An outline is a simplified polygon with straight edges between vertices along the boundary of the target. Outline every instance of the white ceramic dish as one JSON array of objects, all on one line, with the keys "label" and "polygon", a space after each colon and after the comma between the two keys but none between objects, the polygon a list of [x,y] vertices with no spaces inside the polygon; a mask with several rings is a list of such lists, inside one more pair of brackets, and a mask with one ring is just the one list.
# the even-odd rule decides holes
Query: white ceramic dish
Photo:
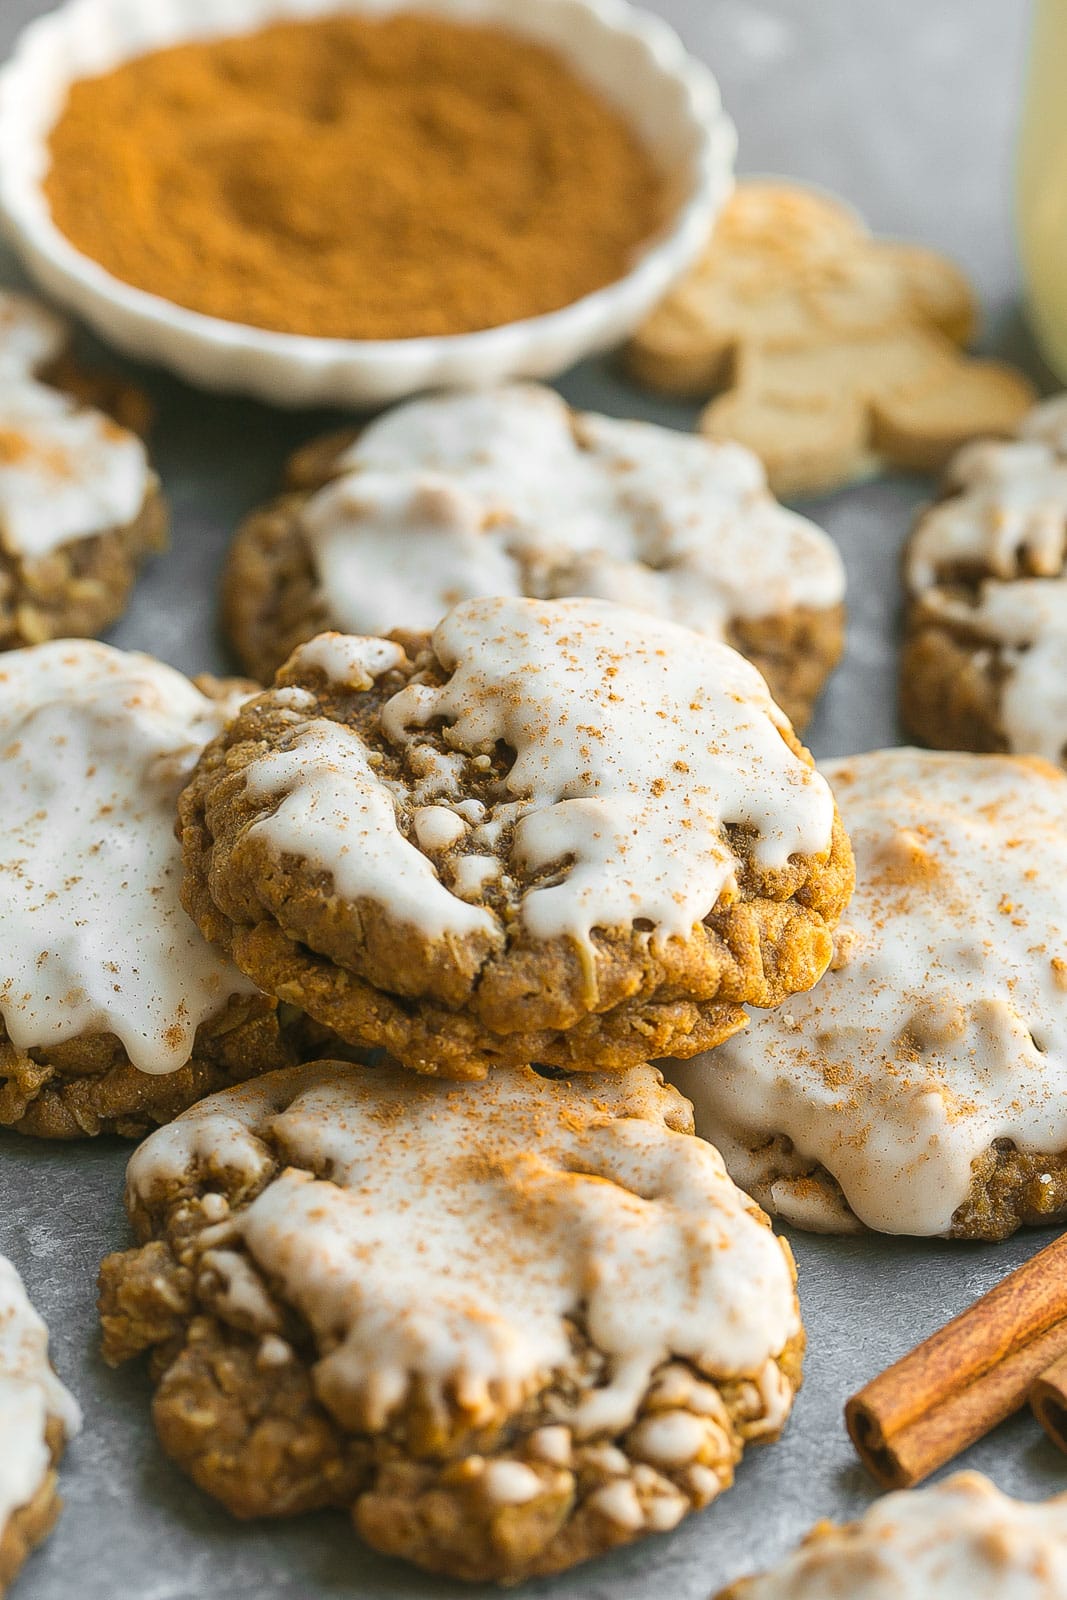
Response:
[{"label": "white ceramic dish", "polygon": [[622,0],[418,0],[418,6],[461,18],[494,21],[553,46],[625,113],[672,178],[672,220],[641,253],[626,277],[553,313],[471,334],[384,341],[321,339],[273,332],[207,317],[123,283],[75,248],[53,223],[41,185],[48,166],[47,139],[73,81],[109,70],[126,59],[185,39],[248,31],[280,17],[306,17],[337,10],[383,13],[404,8],[413,0],[71,0],[26,28],[0,77],[0,216],[27,269],[47,293],[77,313],[107,340],[135,357],[161,363],[201,387],[251,394],[277,404],[369,406],[433,387],[486,385],[512,376],[552,377],[583,356],[622,341],[696,257],[730,188],[736,137],[711,73],[688,54],[668,25]]}]

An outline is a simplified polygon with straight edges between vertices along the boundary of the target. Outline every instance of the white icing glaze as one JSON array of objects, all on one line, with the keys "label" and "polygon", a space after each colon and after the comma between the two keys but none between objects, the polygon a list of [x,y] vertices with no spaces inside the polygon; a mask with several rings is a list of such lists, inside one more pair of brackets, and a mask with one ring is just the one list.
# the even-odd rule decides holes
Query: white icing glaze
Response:
[{"label": "white icing glaze", "polygon": [[277,852],[301,857],[331,872],[337,894],[347,900],[367,899],[388,905],[391,916],[420,928],[429,936],[495,934],[495,922],[487,910],[466,905],[441,883],[430,860],[399,831],[395,798],[375,772],[364,744],[356,732],[326,718],[297,723],[274,750],[246,768],[246,789],[252,799],[277,805],[251,829],[264,837]]},{"label": "white icing glaze", "polygon": [[708,1424],[686,1411],[661,1411],[643,1419],[636,1427],[630,1441],[631,1449],[645,1461],[668,1468],[681,1466],[695,1459],[704,1444]]},{"label": "white icing glaze", "polygon": [[203,939],[179,902],[181,859],[174,831],[176,799],[205,742],[218,731],[237,704],[212,702],[181,674],[145,655],[123,653],[91,641],[62,641],[7,653],[0,660],[0,920],[4,929],[0,1011],[15,1047],[26,1051],[97,1031],[117,1035],[134,1065],[146,1072],[174,1071],[188,1060],[198,1025],[220,1011],[231,995],[255,992],[252,985]]},{"label": "white icing glaze", "polygon": [[999,662],[1005,673],[999,692],[1000,720],[1012,751],[1036,754],[1061,764],[1067,762],[1067,579],[1020,578],[1009,582],[985,580],[975,603],[941,591],[931,591],[924,599],[927,614],[961,626],[999,647]]},{"label": "white icing glaze", "polygon": [[0,289],[0,381],[32,377],[62,354],[69,340],[69,328],[65,321],[40,303],[20,294]]},{"label": "white icing glaze", "polygon": [[487,1466],[483,1478],[483,1489],[489,1498],[500,1504],[526,1504],[542,1492],[541,1480],[531,1468],[519,1462],[506,1460],[491,1461]]},{"label": "white icing glaze", "polygon": [[1005,1496],[981,1474],[960,1473],[932,1487],[889,1494],[875,1502],[858,1522],[818,1532],[774,1569],[738,1585],[737,1600],[917,1600],[1063,1600],[1067,1593],[1067,1495],[1041,1503],[1024,1503]]},{"label": "white icing glaze", "polygon": [[347,689],[364,689],[371,686],[378,677],[403,665],[407,659],[403,648],[389,639],[356,637],[330,632],[309,641],[300,648],[299,659],[303,666],[320,669],[332,683]]},{"label": "white icing glaze", "polygon": [[729,620],[835,606],[844,596],[844,570],[835,546],[817,526],[780,506],[769,493],[761,465],[745,448],[642,423],[573,414],[555,392],[532,384],[433,397],[403,405],[370,425],[341,460],[342,476],[310,499],[302,523],[330,609],[339,625],[354,632],[381,633],[398,626],[431,629],[452,606],[467,598],[522,593],[541,598],[582,594],[634,605],[721,638]]},{"label": "white icing glaze", "polygon": [[465,821],[454,812],[443,806],[426,806],[415,812],[413,823],[417,841],[421,849],[427,851],[444,850],[455,844],[465,835],[466,827]]},{"label": "white icing glaze", "polygon": [[[385,737],[426,759],[416,798],[423,806],[459,800],[464,755],[484,767],[499,740],[516,752],[496,814],[470,833],[476,856],[499,845],[505,823],[515,824],[510,859],[531,875],[570,861],[551,883],[528,890],[521,905],[524,925],[537,940],[566,935],[585,944],[594,928],[624,928],[647,918],[657,942],[689,933],[736,884],[736,859],[723,831],[731,823],[752,829],[754,858],[765,868],[783,868],[794,854],[822,854],[830,845],[834,806],[825,782],[788,749],[778,729],[785,724],[756,669],[727,647],[668,622],[590,599],[547,603],[508,597],[467,602],[450,613],[433,634],[436,653],[451,677],[439,688],[416,680],[385,703],[380,716]],[[278,852],[292,852],[331,872],[343,897],[377,900],[430,936],[496,930],[495,916],[458,898],[486,879],[459,872],[453,894],[398,827],[395,799],[354,732],[322,718],[301,722],[298,717],[278,748],[246,768],[249,794],[275,808],[254,825]],[[443,759],[419,743],[421,727],[443,718],[451,754]]]},{"label": "white icing glaze", "polygon": [[[672,1066],[670,1076],[695,1103],[698,1130],[721,1147],[734,1178],[769,1208],[801,1227],[836,1230],[862,1223],[890,1233],[944,1234],[972,1185],[972,1164],[998,1139],[1011,1139],[1024,1151],[1049,1154],[1067,1149],[1067,910],[1061,888],[1067,872],[1067,776],[1047,764],[1016,759],[888,750],[826,765],[857,860],[857,890],[836,937],[836,959],[817,987],[774,1012],[752,1012],[750,1026],[707,1057]],[[845,1211],[804,1175],[816,1162],[838,1181],[851,1211]],[[793,1159],[767,1144],[779,1134],[793,1141]]]},{"label": "white icing glaze", "polygon": [[1009,442],[984,441],[965,446],[953,464],[950,480],[959,491],[924,511],[908,548],[906,571],[911,591],[919,594],[937,585],[946,571],[975,568],[1005,580],[1027,572],[1044,577],[1060,575],[1067,552],[1067,462],[1037,440]]},{"label": "white icing glaze", "polygon": [[35,380],[33,376],[60,355],[68,342],[68,325],[43,306],[20,295],[0,290],[0,547],[9,554],[37,560],[70,541],[124,526],[137,518],[153,478],[142,441],[102,414]]},{"label": "white icing glaze", "polygon": [[132,1157],[127,1174],[130,1193],[146,1203],[195,1174],[261,1182],[269,1162],[263,1142],[269,1135],[281,1158],[272,1181],[233,1219],[252,1262],[306,1318],[326,1351],[314,1370],[317,1393],[356,1427],[382,1430],[415,1381],[441,1397],[452,1392],[476,1409],[490,1398],[514,1408],[572,1359],[567,1320],[579,1315],[608,1364],[603,1383],[565,1417],[579,1432],[619,1431],[630,1423],[656,1367],[674,1353],[715,1377],[760,1377],[798,1328],[789,1271],[781,1246],[727,1177],[717,1152],[693,1136],[669,1130],[682,1105],[647,1067],[599,1083],[597,1094],[523,1070],[474,1087],[415,1078],[395,1068],[322,1063],[265,1078],[207,1100],[149,1138]]},{"label": "white icing glaze", "polygon": [[616,1481],[597,1488],[589,1498],[589,1504],[618,1526],[628,1530],[638,1530],[644,1526],[644,1515],[633,1483],[623,1477]]},{"label": "white icing glaze", "polygon": [[143,442],[98,411],[84,407],[55,390],[27,379],[4,386],[0,396],[0,544],[8,553],[36,560],[70,541],[124,526],[135,519],[142,507],[152,478]]},{"label": "white icing glaze", "polygon": [[548,1425],[537,1430],[525,1440],[527,1452],[535,1458],[550,1464],[566,1468],[570,1466],[572,1459],[572,1451],[570,1431],[563,1425]]},{"label": "white icing glaze", "polygon": [[477,855],[459,855],[451,862],[451,890],[462,899],[477,900],[485,894],[487,887],[501,876],[501,864],[497,858]]},{"label": "white icing glaze", "polygon": [[[999,698],[1000,719],[1011,750],[1039,754],[1063,763],[1067,756],[1067,576],[1067,394],[1037,405],[1024,419],[1013,442],[977,441],[962,448],[952,463],[949,480],[957,492],[923,513],[910,543],[906,563],[907,581],[924,617],[961,628],[979,643],[998,647],[998,665],[1006,671]],[[951,585],[954,575],[985,576],[973,601]]]},{"label": "white icing glaze", "polygon": [[56,1377],[48,1360],[48,1330],[31,1304],[13,1264],[0,1255],[0,1469],[0,1537],[11,1515],[33,1498],[50,1469],[51,1459],[45,1431],[50,1418],[58,1419],[68,1440],[80,1430],[81,1416],[77,1403]]}]

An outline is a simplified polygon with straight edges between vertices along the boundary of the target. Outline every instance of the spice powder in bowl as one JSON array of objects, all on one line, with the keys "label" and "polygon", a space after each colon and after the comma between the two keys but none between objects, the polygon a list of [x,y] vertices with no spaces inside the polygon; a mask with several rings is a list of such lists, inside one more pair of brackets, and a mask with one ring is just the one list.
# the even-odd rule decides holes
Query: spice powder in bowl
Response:
[{"label": "spice powder in bowl", "polygon": [[377,340],[466,333],[554,311],[621,277],[664,219],[664,185],[654,163],[622,117],[550,50],[505,29],[412,12],[376,17],[350,13],[271,25],[253,34],[186,43],[132,59],[105,75],[76,81],[51,136],[46,193],[56,224],[77,248],[124,282],[206,315],[281,332],[332,338]]}]

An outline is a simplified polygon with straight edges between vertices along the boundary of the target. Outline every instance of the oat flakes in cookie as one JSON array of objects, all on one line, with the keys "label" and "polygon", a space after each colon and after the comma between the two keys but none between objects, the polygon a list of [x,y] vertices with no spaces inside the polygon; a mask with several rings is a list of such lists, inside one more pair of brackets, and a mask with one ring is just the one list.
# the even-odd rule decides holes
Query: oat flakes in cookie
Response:
[{"label": "oat flakes in cookie", "polygon": [[281,1043],[274,1004],[200,935],[180,904],[181,858],[174,832],[177,796],[204,744],[237,708],[247,685],[194,684],[157,660],[92,642],[54,641],[0,658],[0,912],[4,935],[0,964],[0,1124],[34,1134],[71,1139],[104,1131],[135,1132],[168,1118],[207,1091],[291,1060]]},{"label": "oat flakes in cookie", "polygon": [[1067,1213],[1067,921],[1062,889],[1067,873],[1067,774],[1040,760],[998,756],[946,755],[901,748],[825,764],[856,854],[858,887],[835,936],[835,961],[817,988],[771,1012],[753,1012],[749,1027],[708,1059],[670,1067],[671,1077],[696,1105],[698,1130],[721,1148],[733,1177],[768,1210],[795,1225],[820,1231],[853,1231],[863,1226],[889,1233],[1000,1239],[1024,1224],[1044,1224]]},{"label": "oat flakes in cookie", "polygon": [[397,627],[430,630],[455,603],[482,595],[595,596],[649,611],[729,642],[755,662],[794,724],[802,727],[842,648],[845,574],[837,549],[821,529],[775,502],[757,458],[745,449],[646,424],[574,412],[550,388],[513,384],[495,390],[420,399],[397,408],[358,433],[330,437],[300,451],[291,464],[289,493],[247,519],[233,546],[225,587],[228,628],[246,669],[266,682],[297,645],[327,628],[358,634],[385,634]]},{"label": "oat flakes in cookie", "polygon": [[905,575],[909,599],[908,632],[902,667],[902,716],[911,733],[936,747],[1039,754],[1062,764],[1067,758],[1067,394],[1042,402],[1027,414],[1011,441],[982,440],[966,447],[952,460],[942,498],[920,514],[906,550]]},{"label": "oat flakes in cookie", "polygon": [[778,1436],[798,1389],[803,1342],[791,1256],[757,1207],[730,1182],[717,1151],[691,1134],[691,1107],[647,1065],[598,1081],[546,1078],[525,1067],[480,1086],[414,1078],[396,1067],[323,1062],[267,1076],[210,1098],[146,1140],[129,1163],[126,1202],[141,1244],[104,1262],[100,1286],[105,1358],[114,1363],[151,1349],[157,1386],[153,1414],[164,1449],[237,1516],[285,1515],[332,1505],[350,1510],[360,1535],[379,1550],[467,1580],[514,1580],[560,1570],[649,1533],[666,1531],[728,1487],[746,1444]]},{"label": "oat flakes in cookie", "polygon": [[1067,1593],[1067,1494],[1034,1504],[1010,1498],[979,1472],[960,1472],[931,1487],[894,1493],[879,1499],[859,1520],[845,1525],[821,1521],[796,1550],[773,1569],[727,1587],[716,1600],[932,1600],[1063,1600]]},{"label": "oat flakes in cookie", "polygon": [[621,1068],[658,1056],[708,1049],[742,1025],[744,1001],[773,1005],[817,980],[831,956],[831,931],[852,888],[853,860],[830,793],[754,668],[726,646],[675,624],[596,600],[540,601],[507,597],[464,602],[427,635],[406,642],[328,634],[298,648],[271,690],[249,702],[205,752],[180,803],[187,907],[205,933],[266,991],[297,1006],[354,1044],[379,1045],[417,1071],[465,1077],[532,1061],[574,1069]]},{"label": "oat flakes in cookie", "polygon": [[60,1511],[56,1467],[67,1442],[80,1430],[81,1416],[77,1403],[56,1377],[48,1357],[48,1330],[28,1299],[20,1277],[11,1262],[0,1255],[0,1595],[6,1592],[31,1550],[48,1535]]},{"label": "oat flakes in cookie", "polygon": [[63,636],[99,634],[122,614],[142,561],[166,543],[167,515],[157,480],[140,437],[81,398],[88,382],[90,394],[98,387],[63,360],[69,333],[65,324],[31,300],[0,290],[0,650]]},{"label": "oat flakes in cookie", "polygon": [[667,393],[699,397],[717,393],[702,417],[701,430],[714,439],[739,441],[760,455],[775,493],[785,496],[822,493],[890,466],[929,471],[943,465],[954,448],[976,435],[1009,433],[1035,396],[1021,373],[1001,363],[974,360],[963,352],[977,321],[973,294],[964,276],[943,256],[915,245],[873,238],[853,211],[826,194],[781,182],[751,181],[739,184],[723,212],[703,258],[658,307],[627,348],[627,365],[637,379]]}]

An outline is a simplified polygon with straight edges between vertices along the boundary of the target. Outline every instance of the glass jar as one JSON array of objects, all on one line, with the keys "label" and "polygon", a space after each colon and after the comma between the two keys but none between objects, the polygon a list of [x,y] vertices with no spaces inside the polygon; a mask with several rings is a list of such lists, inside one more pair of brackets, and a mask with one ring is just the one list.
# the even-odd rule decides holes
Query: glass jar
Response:
[{"label": "glass jar", "polygon": [[1035,0],[1027,86],[1025,92],[1018,169],[1018,231],[1031,325],[1044,356],[1062,380],[1067,384],[1067,0]]}]

